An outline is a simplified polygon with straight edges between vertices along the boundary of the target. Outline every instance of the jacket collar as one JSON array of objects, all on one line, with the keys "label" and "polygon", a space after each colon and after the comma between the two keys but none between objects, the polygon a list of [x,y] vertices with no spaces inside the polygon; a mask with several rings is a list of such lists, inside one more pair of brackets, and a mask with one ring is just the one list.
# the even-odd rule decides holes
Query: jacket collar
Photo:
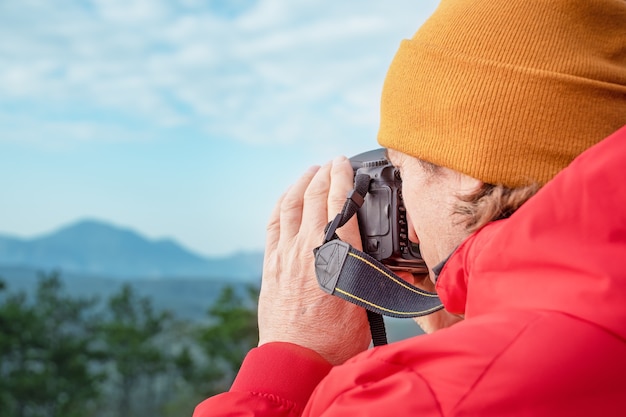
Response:
[{"label": "jacket collar", "polygon": [[472,269],[473,261],[484,246],[508,220],[504,219],[490,223],[468,237],[443,261],[433,268],[436,281],[436,290],[446,310],[454,314],[465,314],[468,292],[468,279]]}]

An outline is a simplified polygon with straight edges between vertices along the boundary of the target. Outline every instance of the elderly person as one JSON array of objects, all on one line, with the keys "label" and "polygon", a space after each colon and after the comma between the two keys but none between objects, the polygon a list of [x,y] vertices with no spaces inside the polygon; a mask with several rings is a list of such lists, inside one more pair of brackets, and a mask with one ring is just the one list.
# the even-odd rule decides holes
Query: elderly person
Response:
[{"label": "elderly person", "polygon": [[[389,160],[400,170],[411,238],[418,245],[430,272],[430,281],[435,287],[446,309],[421,321],[428,334],[367,350],[371,339],[364,310],[318,289],[311,250],[321,244],[323,227],[338,213],[353,182],[353,170],[345,157],[307,171],[279,201],[270,219],[259,309],[260,345],[249,353],[230,391],[208,399],[196,408],[195,417],[238,415],[279,416],[348,416],[383,415],[412,416],[475,415],[486,416],[625,415],[626,406],[626,127],[626,0],[532,0],[521,2],[494,0],[445,0],[412,39],[403,42],[390,68],[383,88],[379,143],[388,149]],[[359,227],[354,219],[337,232],[342,239],[359,248]]]}]

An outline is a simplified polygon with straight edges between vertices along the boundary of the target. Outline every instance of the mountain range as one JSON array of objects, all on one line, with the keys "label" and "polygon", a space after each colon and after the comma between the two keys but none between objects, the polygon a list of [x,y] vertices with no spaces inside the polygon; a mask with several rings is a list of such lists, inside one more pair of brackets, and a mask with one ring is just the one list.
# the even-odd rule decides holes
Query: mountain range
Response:
[{"label": "mountain range", "polygon": [[238,253],[225,257],[206,257],[190,251],[171,239],[151,240],[132,230],[96,220],[84,220],[69,225],[49,234],[29,239],[23,239],[0,234],[0,267],[15,267],[46,271],[53,270],[71,274],[114,279],[205,278],[245,281],[259,281],[262,272],[263,252]]}]

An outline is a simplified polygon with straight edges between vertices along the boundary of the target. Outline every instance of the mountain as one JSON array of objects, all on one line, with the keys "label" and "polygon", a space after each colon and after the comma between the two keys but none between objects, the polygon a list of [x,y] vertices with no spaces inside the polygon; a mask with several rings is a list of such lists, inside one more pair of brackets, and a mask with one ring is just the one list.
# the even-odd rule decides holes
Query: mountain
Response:
[{"label": "mountain", "polygon": [[129,229],[121,228],[104,222],[92,220],[85,220],[70,225],[47,235],[31,239],[23,239],[0,235],[0,266],[7,266],[46,270],[58,270],[69,273],[119,279],[162,278],[168,277],[236,279],[246,281],[258,281],[261,275],[263,253],[242,253],[220,258],[207,258],[189,251],[171,239],[151,240]]}]

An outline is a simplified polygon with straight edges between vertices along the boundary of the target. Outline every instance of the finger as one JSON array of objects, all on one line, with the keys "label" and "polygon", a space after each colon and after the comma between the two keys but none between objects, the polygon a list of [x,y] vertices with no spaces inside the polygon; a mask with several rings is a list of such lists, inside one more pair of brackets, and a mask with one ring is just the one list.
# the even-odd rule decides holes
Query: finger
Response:
[{"label": "finger", "polygon": [[278,239],[287,241],[291,239],[299,232],[302,219],[302,213],[304,201],[304,194],[312,180],[321,167],[312,165],[287,192],[282,200],[279,212],[279,226],[280,230]]},{"label": "finger", "polygon": [[333,161],[331,171],[331,180],[328,198],[328,213],[329,219],[333,219],[335,215],[341,211],[345,203],[348,192],[353,189],[354,179],[353,171],[347,158],[343,157],[338,157]]},{"label": "finger", "polygon": [[397,276],[405,281],[410,284],[414,284],[415,279],[413,274],[411,272],[407,271],[394,271]]},{"label": "finger", "polygon": [[280,235],[280,212],[281,206],[287,192],[284,192],[279,199],[275,205],[270,215],[266,231],[266,252],[273,250],[277,245]]},{"label": "finger", "polygon": [[328,199],[328,194],[330,186],[330,179],[331,163],[322,166],[309,185],[304,195],[303,222],[299,232],[312,237],[323,236],[324,229],[328,221],[327,209]]},{"label": "finger", "polygon": [[[330,219],[334,218],[344,207],[348,194],[354,187],[354,171],[350,162],[346,157],[338,157],[333,162],[331,173],[331,180],[328,203],[328,215]],[[346,240],[354,246],[360,249],[361,246],[360,239],[353,238],[359,235],[358,223],[356,214],[343,226],[336,232],[342,240]]]}]

